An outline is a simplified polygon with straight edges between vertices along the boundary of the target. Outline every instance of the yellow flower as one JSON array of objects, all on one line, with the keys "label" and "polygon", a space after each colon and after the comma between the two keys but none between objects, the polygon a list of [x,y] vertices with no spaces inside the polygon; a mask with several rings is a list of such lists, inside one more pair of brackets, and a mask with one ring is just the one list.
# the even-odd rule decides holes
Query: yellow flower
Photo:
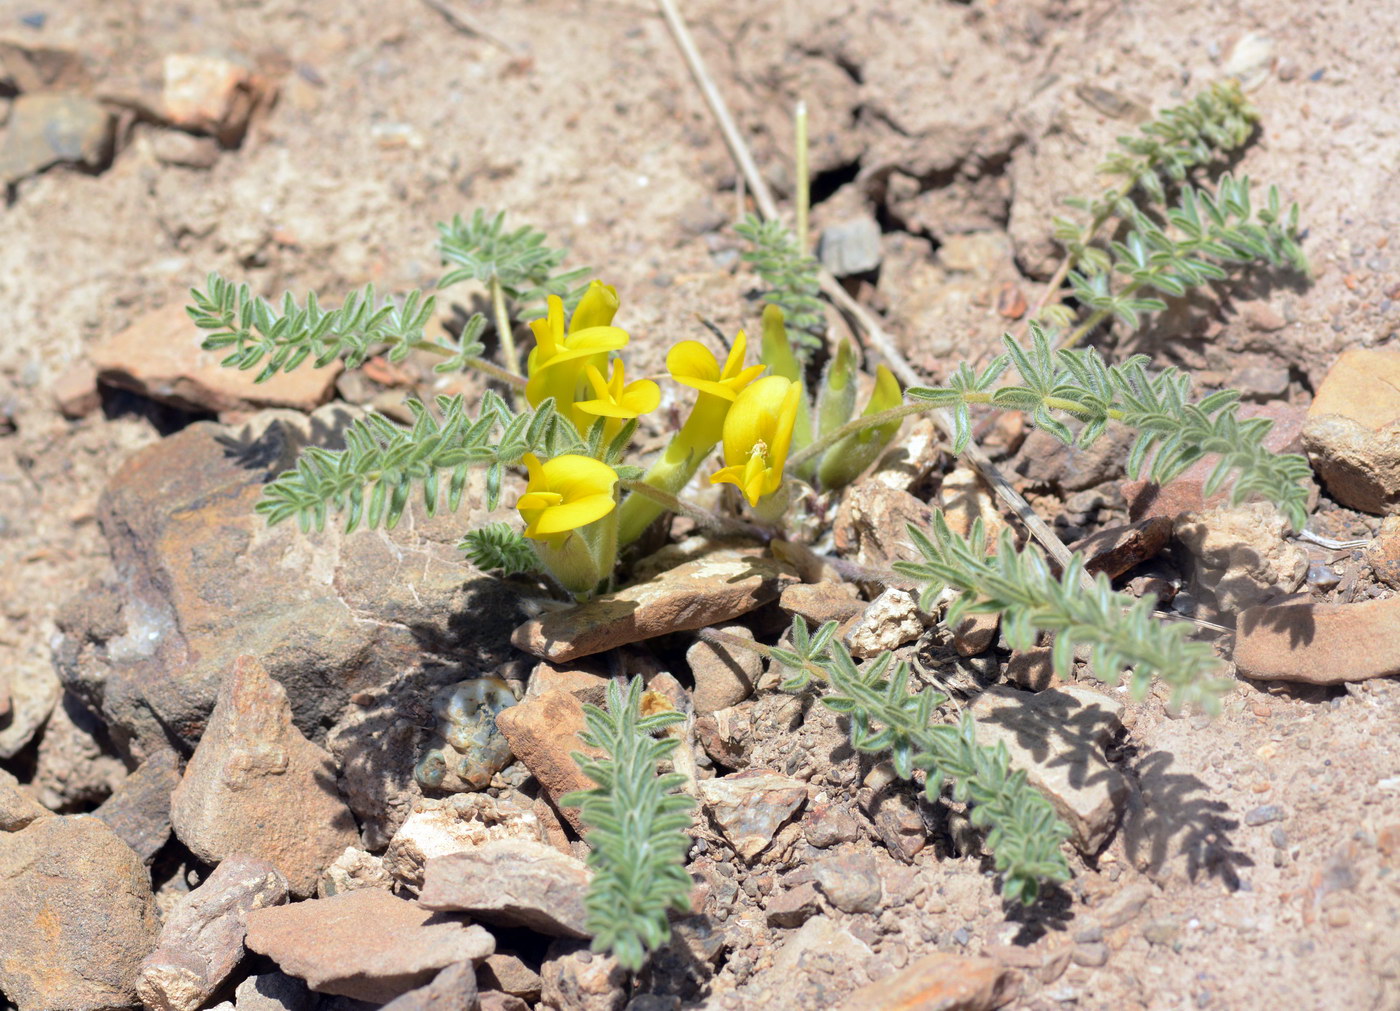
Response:
[{"label": "yellow flower", "polygon": [[752,507],[761,499],[782,487],[783,474],[798,412],[802,388],[784,377],[768,376],[751,384],[740,393],[727,413],[723,426],[723,450],[726,466],[711,478],[711,483],[732,483],[739,487]]},{"label": "yellow flower", "polygon": [[562,455],[542,463],[534,454],[527,453],[523,458],[529,473],[527,489],[517,502],[517,508],[526,523],[525,536],[559,547],[570,533],[608,515],[615,507],[614,489],[619,477],[612,467],[590,457],[573,454]]},{"label": "yellow flower", "polygon": [[588,364],[600,369],[606,366],[607,354],[626,346],[629,341],[627,332],[610,325],[619,305],[615,289],[594,280],[571,317],[566,334],[563,304],[559,296],[549,295],[547,317],[529,322],[537,343],[527,359],[526,400],[535,407],[549,397],[553,397],[560,412],[583,431],[590,420],[574,410],[575,399]]},{"label": "yellow flower", "polygon": [[667,355],[667,367],[673,379],[683,385],[731,401],[764,370],[762,364],[744,368],[747,343],[746,333],[740,329],[722,370],[714,354],[701,342],[690,340],[677,343]]},{"label": "yellow flower", "polygon": [[604,437],[610,441],[621,429],[624,422],[651,412],[659,406],[661,394],[658,384],[650,380],[638,380],[631,383],[625,383],[625,366],[620,360],[613,360],[611,380],[605,380],[598,368],[591,364],[585,366],[585,374],[596,399],[575,402],[575,409],[592,417],[605,418]]}]

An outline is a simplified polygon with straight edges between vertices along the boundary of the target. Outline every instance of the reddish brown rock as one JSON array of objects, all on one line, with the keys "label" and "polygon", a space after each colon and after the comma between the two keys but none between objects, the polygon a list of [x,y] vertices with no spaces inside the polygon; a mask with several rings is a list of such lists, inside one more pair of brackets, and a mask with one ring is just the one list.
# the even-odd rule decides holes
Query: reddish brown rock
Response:
[{"label": "reddish brown rock", "polygon": [[793,584],[785,588],[779,598],[779,608],[790,616],[801,616],[813,628],[832,620],[843,622],[859,615],[865,610],[866,602],[860,599],[858,589],[852,584],[834,580],[823,580],[816,583]]},{"label": "reddish brown rock", "polygon": [[892,977],[878,980],[857,990],[837,1007],[837,1011],[992,1011],[1010,1001],[1015,994],[1017,974],[990,959],[969,957],[939,952],[923,957]]},{"label": "reddish brown rock", "polygon": [[511,642],[524,652],[555,663],[563,663],[619,646],[663,635],[727,622],[777,598],[784,584],[796,580],[791,571],[756,548],[718,548],[702,556],[642,580],[632,586],[565,610],[550,612],[517,628]]},{"label": "reddish brown rock", "polygon": [[1304,435],[1309,457],[1315,470],[1332,497],[1347,507],[1374,514],[1392,513],[1400,509],[1400,422],[1374,431],[1356,420],[1339,415],[1310,416]]},{"label": "reddish brown rock", "polygon": [[1083,554],[1086,560],[1085,568],[1091,575],[1101,572],[1111,579],[1116,578],[1142,562],[1154,557],[1165,547],[1172,530],[1172,522],[1164,516],[1157,515],[1136,523],[1105,528],[1072,545],[1072,550]]},{"label": "reddish brown rock", "polygon": [[1330,685],[1400,674],[1400,597],[1351,604],[1336,604],[1304,601],[1252,608],[1240,614],[1233,657],[1239,674],[1252,679],[1275,680]]},{"label": "reddish brown rock", "polygon": [[[570,755],[576,751],[602,758],[602,753],[585,745],[581,739],[585,724],[582,703],[571,693],[554,690],[533,699],[528,699],[500,713],[497,718],[498,726],[509,742],[515,755],[530,771],[556,806],[560,797],[572,791],[589,789],[597,785],[585,775]],[[583,832],[583,826],[576,808],[567,807],[560,810],[577,832]]]},{"label": "reddish brown rock", "polygon": [[136,991],[147,1008],[157,1011],[197,1011],[243,959],[247,917],[251,910],[277,905],[287,900],[287,883],[284,877],[268,862],[236,856],[220,864],[207,879],[185,897],[165,921],[157,949],[143,961]]},{"label": "reddish brown rock", "polygon": [[1375,580],[1393,589],[1400,589],[1400,515],[1385,517],[1375,536],[1366,546],[1364,556],[1365,562],[1371,567]]},{"label": "reddish brown rock", "polygon": [[54,382],[51,389],[55,404],[63,415],[70,419],[82,418],[98,410],[101,403],[98,387],[96,370],[88,360],[79,360],[62,373]]},{"label": "reddish brown rock", "polygon": [[480,1005],[475,967],[469,961],[455,964],[441,971],[429,984],[404,994],[385,1005],[381,1011],[478,1011]]},{"label": "reddish brown rock", "polygon": [[135,1006],[138,1002],[135,990],[141,960],[154,948],[160,928],[147,870],[140,858],[101,821],[87,815],[39,818],[17,831],[0,835],[0,990],[22,1011],[94,1011]]},{"label": "reddish brown rock", "polygon": [[310,742],[294,727],[285,691],[252,657],[242,657],[225,682],[207,728],[172,798],[171,815],[176,835],[200,858],[214,864],[235,853],[265,859],[285,875],[295,895],[314,895],[319,874],[348,847],[360,842],[353,818],[336,790],[334,766],[328,753]]},{"label": "reddish brown rock", "polygon": [[380,889],[362,889],[331,897],[254,911],[248,916],[247,947],[272,958],[286,973],[306,980],[313,990],[383,1004],[429,981],[438,970],[463,961],[481,961],[494,951],[494,938],[482,928],[422,908]]},{"label": "reddish brown rock", "polygon": [[542,660],[532,669],[526,692],[527,697],[535,697],[554,690],[562,690],[574,695],[582,702],[601,706],[605,702],[608,678],[596,671],[586,668],[587,661],[560,666]]},{"label": "reddish brown rock", "polygon": [[37,802],[26,787],[22,786],[14,776],[0,767],[0,832],[13,832],[22,829],[38,818],[51,816],[52,812]]},{"label": "reddish brown rock", "polygon": [[1307,413],[1309,419],[1330,415],[1346,417],[1373,431],[1385,428],[1400,420],[1400,354],[1392,350],[1354,348],[1341,353],[1318,388]]},{"label": "reddish brown rock", "polygon": [[592,875],[584,863],[543,843],[520,839],[488,843],[473,849],[428,860],[423,887],[417,900],[419,905],[432,910],[466,912],[476,920],[507,927],[524,927],[549,936],[584,938],[591,936],[586,926],[587,913],[584,901]]},{"label": "reddish brown rock", "polygon": [[[696,715],[706,715],[737,704],[750,696],[762,672],[762,658],[754,650],[701,639],[690,646],[686,653],[686,660],[695,683],[693,698]],[[718,631],[753,642],[753,633],[746,625],[721,626]]]},{"label": "reddish brown rock", "polygon": [[836,548],[844,558],[852,558],[860,564],[877,567],[887,567],[893,560],[922,561],[922,556],[910,541],[906,527],[911,523],[927,530],[933,513],[928,505],[906,492],[893,489],[879,482],[865,481],[848,489],[842,499],[833,527]]},{"label": "reddish brown rock", "polygon": [[248,410],[263,407],[286,407],[308,411],[330,399],[341,365],[337,362],[318,369],[306,364],[290,373],[280,373],[263,384],[253,383],[258,371],[223,368],[219,363],[228,352],[201,350],[202,334],[180,304],[172,304],[148,314],[90,350],[90,358],[101,382],[127,389],[186,410],[215,412]]}]

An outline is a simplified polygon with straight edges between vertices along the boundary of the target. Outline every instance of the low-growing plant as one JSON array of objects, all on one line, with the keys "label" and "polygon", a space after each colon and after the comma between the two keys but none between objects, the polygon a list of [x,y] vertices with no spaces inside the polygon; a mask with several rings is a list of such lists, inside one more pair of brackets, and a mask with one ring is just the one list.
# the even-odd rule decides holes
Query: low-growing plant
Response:
[{"label": "low-growing plant", "polygon": [[[518,526],[496,522],[465,533],[461,549],[483,571],[541,573],[567,596],[582,601],[613,587],[622,551],[668,511],[767,538],[786,536],[794,486],[839,491],[872,465],[910,414],[951,411],[954,453],[969,446],[972,407],[1022,410],[1032,424],[1073,447],[1087,447],[1114,422],[1136,432],[1127,469],[1165,482],[1210,453],[1219,456],[1205,489],[1268,499],[1298,528],[1306,516],[1305,459],[1266,450],[1267,421],[1238,417],[1238,393],[1220,390],[1195,399],[1190,376],[1136,356],[1110,366],[1096,349],[1073,346],[1111,317],[1131,329],[1169,297],[1227,276],[1227,268],[1260,261],[1303,268],[1295,207],[1284,211],[1273,189],[1263,210],[1252,210],[1249,180],[1195,178],[1248,138],[1255,116],[1236,87],[1226,84],[1149,124],[1103,166],[1122,182],[1081,206],[1087,222],[1056,221],[1067,255],[1023,341],[1006,335],[1005,352],[979,371],[964,362],[949,369],[942,385],[901,389],[889,369],[876,368],[863,407],[855,348],[840,340],[822,365],[817,271],[800,238],[771,222],[739,226],[755,247],[751,260],[769,288],[756,361],[742,329],[721,358],[699,340],[680,340],[665,355],[669,380],[692,396],[683,422],[649,464],[632,447],[641,420],[658,408],[663,395],[656,379],[629,377],[624,355],[632,336],[615,324],[617,291],[575,269],[532,228],[505,229],[503,216],[478,213],[442,226],[443,286],[470,278],[488,285],[503,361],[489,361],[479,313],[454,337],[426,337],[435,298],[419,291],[380,304],[369,287],[326,311],[315,294],[270,303],[216,274],[194,296],[188,313],[227,366],[253,371],[259,381],[309,363],[360,366],[374,352],[400,362],[415,351],[435,355],[439,373],[475,369],[500,386],[470,405],[461,396],[409,402],[413,423],[404,426],[370,413],[347,428],[344,450],[313,448],[267,486],[258,508],[272,524],[295,517],[305,529],[321,528],[331,512],[343,513],[347,529],[396,524],[416,492],[428,512],[461,505],[471,467],[486,468],[485,504],[497,506],[510,471],[523,474]],[[1046,883],[1067,879],[1066,828],[1002,747],[980,745],[970,715],[949,723],[942,693],[910,690],[907,666],[888,652],[857,664],[829,623],[813,632],[798,618],[786,646],[774,647],[708,632],[790,669],[787,691],[821,690],[823,703],[846,716],[857,751],[889,754],[900,777],[920,776],[931,800],[948,785],[982,828],[1008,898],[1031,903]],[[1052,635],[1054,667],[1067,675],[1077,647],[1090,649],[1092,675],[1112,683],[1126,675],[1137,698],[1160,678],[1175,704],[1213,707],[1221,685],[1213,649],[1190,638],[1190,628],[1155,616],[1153,601],[1116,592],[1102,575],[1090,584],[1078,556],[1057,573],[1035,546],[1020,547],[1007,529],[990,554],[981,523],[960,537],[936,511],[930,528],[907,531],[924,560],[896,564],[897,576],[917,583],[925,610],[954,592],[942,621],[951,626],[973,611],[999,614],[1009,643],[1020,649]],[[690,799],[674,792],[681,778],[656,772],[677,742],[653,735],[681,718],[671,712],[642,716],[639,679],[624,693],[613,683],[606,710],[588,707],[588,742],[610,757],[577,759],[598,786],[565,800],[582,805],[596,877],[587,905],[596,944],[633,969],[667,936],[667,913],[684,907]],[[716,514],[683,499],[684,490],[719,453],[708,481],[738,488],[743,518]],[[523,359],[515,352],[509,303],[519,312],[541,306],[528,325],[535,343]]]}]

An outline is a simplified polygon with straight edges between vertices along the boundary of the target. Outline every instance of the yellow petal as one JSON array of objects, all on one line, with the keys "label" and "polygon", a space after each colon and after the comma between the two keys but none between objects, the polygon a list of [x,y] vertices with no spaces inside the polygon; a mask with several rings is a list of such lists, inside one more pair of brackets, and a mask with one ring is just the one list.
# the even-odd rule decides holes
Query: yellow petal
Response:
[{"label": "yellow petal", "polygon": [[756,381],[742,391],[731,406],[724,422],[722,438],[725,463],[731,466],[746,461],[754,448],[760,442],[765,444],[765,454],[771,450],[767,444],[773,441],[778,433],[779,416],[795,384],[780,376],[767,376]]},{"label": "yellow petal", "polygon": [[611,324],[620,304],[615,288],[604,284],[598,280],[593,280],[590,284],[570,320],[569,331],[572,335],[582,330],[594,327],[605,327]]},{"label": "yellow petal", "polygon": [[639,380],[630,384],[623,390],[620,400],[623,405],[632,412],[629,416],[633,417],[649,413],[657,409],[660,403],[661,395],[660,387],[656,382],[649,380]]},{"label": "yellow petal", "polygon": [[536,533],[546,536],[563,533],[580,528],[609,514],[616,506],[615,497],[610,493],[589,495],[545,510],[535,527]]},{"label": "yellow petal", "polygon": [[689,340],[676,343],[668,353],[666,361],[668,370],[675,381],[698,388],[696,382],[717,383],[721,376],[719,364],[711,350],[698,341]]},{"label": "yellow petal", "polygon": [[720,377],[727,379],[735,377],[743,370],[743,364],[746,357],[747,337],[744,330],[740,329],[731,348]]},{"label": "yellow petal", "polygon": [[797,384],[792,382],[780,407],[773,432],[769,440],[768,460],[771,466],[780,476],[785,466],[800,405],[801,387]]}]

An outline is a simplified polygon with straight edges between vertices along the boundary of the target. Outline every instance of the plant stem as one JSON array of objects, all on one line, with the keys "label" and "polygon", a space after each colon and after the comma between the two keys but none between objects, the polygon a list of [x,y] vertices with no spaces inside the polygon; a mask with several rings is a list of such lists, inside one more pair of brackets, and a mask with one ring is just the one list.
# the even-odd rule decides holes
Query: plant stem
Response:
[{"label": "plant stem", "polygon": [[808,221],[810,205],[810,190],[808,138],[808,115],[805,99],[797,102],[795,113],[796,209],[796,235],[799,252],[805,254],[809,248],[809,228]]},{"label": "plant stem", "polygon": [[[1111,314],[1111,309],[1098,309],[1088,317],[1068,335],[1062,343],[1058,345],[1056,349],[1066,349],[1075,347],[1100,323]],[[1117,298],[1125,298],[1131,295],[1141,286],[1140,282],[1134,281],[1127,284],[1118,294]]]},{"label": "plant stem", "polygon": [[[520,376],[478,357],[473,356],[463,359],[464,363],[496,380],[516,389],[524,389],[527,380]],[[420,350],[446,357],[452,357],[453,353],[450,349],[428,341],[418,341],[411,346],[416,350]]]},{"label": "plant stem", "polygon": [[723,516],[708,509],[683,500],[641,480],[621,480],[620,486],[660,505],[665,509],[691,519],[703,527],[726,533],[739,534],[756,538],[766,543],[773,536],[770,532],[747,522]]},{"label": "plant stem", "polygon": [[789,457],[785,470],[794,475],[803,464],[847,436],[915,414],[932,412],[939,409],[936,404],[927,403],[908,403],[874,414],[859,417],[816,439],[806,447]]},{"label": "plant stem", "polygon": [[504,290],[497,276],[492,276],[490,283],[490,295],[503,358],[507,371],[518,376],[521,371],[519,358],[507,309]]}]

